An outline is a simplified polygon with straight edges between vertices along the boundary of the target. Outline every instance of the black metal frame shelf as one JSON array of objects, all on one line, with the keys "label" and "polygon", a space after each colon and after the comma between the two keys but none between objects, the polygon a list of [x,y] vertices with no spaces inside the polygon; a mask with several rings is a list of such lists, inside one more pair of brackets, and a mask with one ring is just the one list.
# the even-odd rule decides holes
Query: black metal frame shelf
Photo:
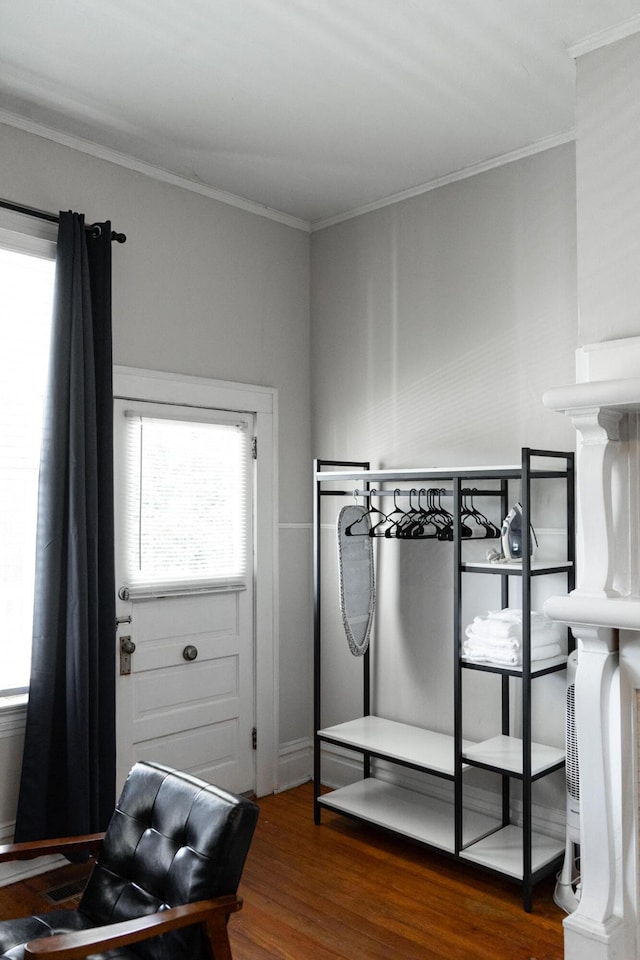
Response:
[{"label": "black metal frame shelf", "polygon": [[[314,819],[320,824],[322,808],[331,809],[411,837],[479,867],[514,878],[522,884],[524,909],[531,910],[533,884],[560,865],[565,845],[533,830],[531,785],[564,765],[563,751],[532,742],[532,680],[566,669],[566,656],[537,661],[531,659],[531,580],[536,577],[565,574],[569,592],[575,582],[574,453],[523,448],[521,464],[509,466],[371,470],[368,462],[315,460],[314,486]],[[368,650],[363,657],[363,707],[361,719],[322,729],[321,647],[322,639],[321,607],[322,565],[320,533],[323,498],[351,496],[356,492],[360,497],[391,496],[404,484],[436,484],[441,490],[446,481],[446,495],[453,498],[453,561],[454,713],[452,734],[445,735],[377,717],[371,711],[371,658]],[[522,629],[522,664],[502,665],[465,659],[462,654],[462,602],[464,577],[478,574],[500,577],[501,607],[509,607],[509,583],[513,578],[521,583]],[[498,498],[501,518],[509,512],[509,481],[519,481],[522,510],[523,558],[519,564],[470,561],[462,558],[467,537],[463,536],[461,515],[465,496]],[[563,479],[566,484],[566,559],[557,563],[531,561],[531,483],[547,479]],[[493,740],[477,743],[463,739],[462,671],[480,671],[500,677],[501,731]],[[371,770],[375,759],[453,782],[453,805],[376,778]],[[322,795],[321,744],[333,744],[362,756],[362,780],[350,786]],[[488,770],[501,778],[501,816],[482,816],[465,805],[465,772],[473,768]],[[510,682],[518,680],[521,693],[520,737],[510,736]],[[522,824],[517,826],[511,822],[511,780],[522,783]],[[536,460],[563,460],[563,468],[535,467]],[[399,806],[408,813],[406,826],[394,810]],[[489,481],[497,485],[490,488],[473,486]]]},{"label": "black metal frame shelf", "polygon": [[[462,562],[461,567],[462,572],[486,575],[496,575],[514,577],[523,577],[523,569],[521,564],[493,562]],[[573,569],[573,563],[562,563],[554,564],[545,563],[537,564],[532,563],[529,570],[529,576],[533,577],[549,575],[549,574],[567,572]]]},{"label": "black metal frame shelf", "polygon": [[[510,677],[521,677],[523,669],[521,664],[510,666],[506,666],[485,662],[478,662],[471,660],[461,658],[461,668],[465,670],[472,670],[496,674]],[[530,670],[531,678],[544,676],[553,673],[561,671],[566,669],[566,657],[562,654],[561,656],[552,658],[546,661],[540,661],[538,666],[531,665]]]}]

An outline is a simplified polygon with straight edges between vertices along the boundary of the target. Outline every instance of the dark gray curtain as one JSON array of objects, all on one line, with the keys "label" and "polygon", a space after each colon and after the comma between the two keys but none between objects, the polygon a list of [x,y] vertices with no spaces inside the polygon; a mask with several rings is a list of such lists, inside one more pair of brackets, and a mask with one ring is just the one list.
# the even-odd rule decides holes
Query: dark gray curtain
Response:
[{"label": "dark gray curtain", "polygon": [[85,230],[83,215],[62,212],[60,216],[57,251],[51,357],[40,472],[32,665],[24,752],[15,837],[18,841],[82,834],[104,830],[113,810],[115,787],[115,610],[113,544],[113,444],[111,317],[111,224],[105,222],[92,232]]}]

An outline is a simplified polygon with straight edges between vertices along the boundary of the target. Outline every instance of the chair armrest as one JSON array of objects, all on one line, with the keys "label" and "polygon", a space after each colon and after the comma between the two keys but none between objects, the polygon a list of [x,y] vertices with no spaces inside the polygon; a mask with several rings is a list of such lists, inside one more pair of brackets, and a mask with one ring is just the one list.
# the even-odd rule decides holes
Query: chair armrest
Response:
[{"label": "chair armrest", "polygon": [[43,960],[72,960],[84,957],[91,953],[114,949],[193,924],[204,924],[211,939],[215,939],[216,934],[226,941],[226,923],[230,914],[242,908],[242,900],[235,895],[231,895],[171,908],[135,919],[67,934],[59,934],[32,941],[25,946],[24,958],[39,958]]},{"label": "chair armrest", "polygon": [[84,850],[95,856],[99,852],[104,836],[104,832],[82,836],[0,845],[0,863],[15,860],[27,860],[57,853],[64,854]]}]

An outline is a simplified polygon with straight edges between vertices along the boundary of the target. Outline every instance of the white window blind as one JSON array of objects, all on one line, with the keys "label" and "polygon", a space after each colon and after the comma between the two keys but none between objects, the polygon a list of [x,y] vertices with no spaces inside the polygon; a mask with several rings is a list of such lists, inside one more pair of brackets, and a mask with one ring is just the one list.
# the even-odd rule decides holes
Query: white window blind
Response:
[{"label": "white window blind", "polygon": [[247,541],[250,518],[248,509],[249,431],[247,422],[225,423],[151,417],[127,410],[126,417],[127,457],[126,474],[126,588],[132,600],[158,596],[225,589],[241,589],[246,586],[248,571]]},{"label": "white window blind", "polygon": [[3,628],[0,637],[0,696],[9,696],[28,691],[32,635],[38,482],[43,406],[47,376],[55,263],[44,255],[35,255],[0,247],[0,320],[2,335],[2,350],[0,354],[0,618]]}]

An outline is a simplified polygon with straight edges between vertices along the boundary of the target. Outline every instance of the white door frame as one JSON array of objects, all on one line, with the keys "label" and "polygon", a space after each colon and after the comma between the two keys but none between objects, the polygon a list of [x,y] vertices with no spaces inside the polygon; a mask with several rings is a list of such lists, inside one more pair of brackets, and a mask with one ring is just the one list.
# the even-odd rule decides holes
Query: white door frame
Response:
[{"label": "white door frame", "polygon": [[278,701],[277,596],[278,520],[277,477],[277,389],[147,370],[116,365],[113,369],[113,397],[141,401],[151,401],[254,413],[259,454],[256,463],[254,552],[255,556],[254,626],[255,668],[255,710],[257,734],[256,755],[256,795],[262,796],[274,793],[276,786],[278,739],[277,707]]}]

